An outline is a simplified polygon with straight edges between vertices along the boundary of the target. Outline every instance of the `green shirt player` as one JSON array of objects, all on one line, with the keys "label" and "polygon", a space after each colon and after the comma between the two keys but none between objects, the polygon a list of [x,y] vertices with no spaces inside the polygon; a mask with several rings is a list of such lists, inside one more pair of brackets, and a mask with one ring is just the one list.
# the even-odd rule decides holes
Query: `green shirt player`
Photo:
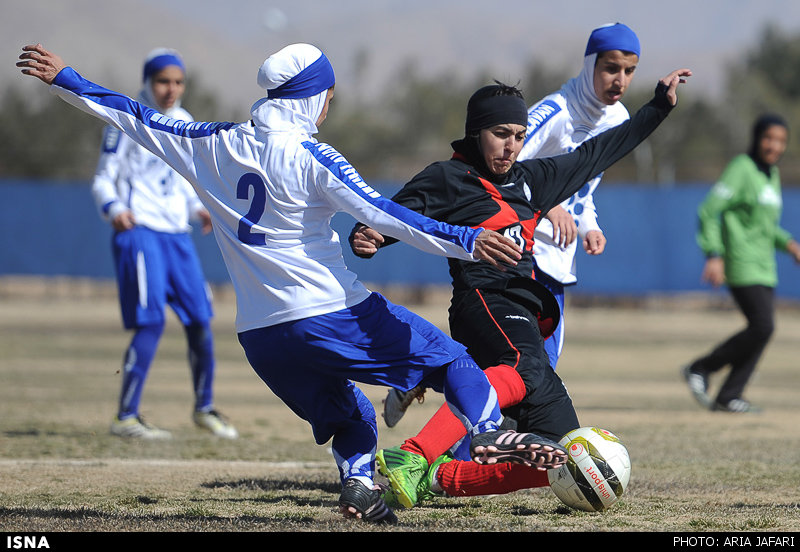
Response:
[{"label": "green shirt player", "polygon": [[[707,258],[703,271],[703,279],[715,286],[726,284],[747,321],[747,327],[719,345],[707,355],[686,366],[683,371],[691,391],[700,404],[713,410],[732,412],[749,412],[758,410],[741,396],[774,329],[774,290],[778,282],[777,274],[776,251],[785,251],[792,255],[796,262],[800,262],[800,244],[779,224],[782,208],[780,174],[776,165],[787,147],[788,127],[783,119],[774,115],[764,115],[755,122],[750,152],[734,157],[698,209],[700,228],[696,239]],[[709,375],[729,365],[731,369],[713,401],[708,394]]]}]

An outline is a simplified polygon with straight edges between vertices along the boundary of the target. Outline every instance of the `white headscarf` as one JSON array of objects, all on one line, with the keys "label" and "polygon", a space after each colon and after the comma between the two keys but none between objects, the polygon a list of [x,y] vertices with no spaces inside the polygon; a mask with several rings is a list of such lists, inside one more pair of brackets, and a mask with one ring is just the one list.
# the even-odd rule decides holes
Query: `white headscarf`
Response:
[{"label": "white headscarf", "polygon": [[257,79],[258,85],[267,91],[268,96],[273,91],[297,76],[317,61],[326,66],[324,76],[316,80],[309,97],[292,97],[264,98],[256,102],[251,109],[251,114],[257,129],[263,132],[296,132],[310,136],[318,132],[316,123],[324,107],[328,89],[333,85],[333,71],[323,53],[317,48],[309,44],[300,43],[287,46],[266,59],[259,69]]}]

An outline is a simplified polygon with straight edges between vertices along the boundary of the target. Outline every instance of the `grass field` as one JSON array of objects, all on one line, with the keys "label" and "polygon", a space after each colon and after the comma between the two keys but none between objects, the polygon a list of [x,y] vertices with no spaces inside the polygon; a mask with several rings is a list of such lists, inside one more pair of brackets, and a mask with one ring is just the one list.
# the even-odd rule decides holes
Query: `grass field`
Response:
[{"label": "grass field", "polygon": [[[334,462],[326,446],[315,446],[306,424],[293,416],[266,388],[247,365],[233,331],[234,309],[230,290],[216,292],[217,406],[235,423],[242,437],[226,442],[194,429],[190,417],[192,401],[182,331],[171,316],[145,391],[142,414],[150,421],[173,432],[175,439],[164,443],[131,442],[108,435],[108,426],[115,411],[122,353],[130,337],[121,330],[114,291],[89,285],[48,283],[36,293],[22,292],[15,286],[0,287],[0,532],[227,532],[282,531],[308,532],[395,531],[413,532],[452,531],[655,532],[787,534],[800,531],[800,386],[797,357],[800,340],[800,309],[779,308],[776,334],[749,389],[749,398],[766,409],[759,415],[734,415],[702,411],[692,400],[679,375],[679,367],[739,327],[743,321],[734,309],[666,300],[640,308],[620,306],[569,307],[567,345],[559,370],[571,391],[583,425],[595,425],[614,431],[628,447],[633,464],[630,487],[619,503],[603,514],[570,511],[546,488],[500,496],[435,500],[411,510],[399,510],[400,526],[379,529],[341,519],[336,510],[339,487]],[[397,428],[381,428],[380,446],[392,446],[415,432],[442,402],[439,396],[430,392],[424,405],[414,405]],[[447,304],[436,299],[411,308],[441,325]],[[366,387],[365,391],[379,409],[384,389]]]}]

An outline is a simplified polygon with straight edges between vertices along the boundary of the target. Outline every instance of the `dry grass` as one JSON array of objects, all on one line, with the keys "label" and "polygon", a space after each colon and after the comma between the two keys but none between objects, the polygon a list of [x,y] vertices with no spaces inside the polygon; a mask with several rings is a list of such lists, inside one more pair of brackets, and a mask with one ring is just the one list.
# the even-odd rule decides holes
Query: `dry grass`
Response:
[{"label": "dry grass", "polygon": [[[129,338],[121,329],[114,293],[79,284],[52,283],[45,292],[25,293],[18,286],[0,286],[0,531],[7,532],[248,532],[252,531],[339,532],[374,529],[341,520],[335,510],[339,490],[334,462],[326,447],[315,446],[306,425],[279,403],[248,367],[234,334],[232,297],[227,289],[218,292],[215,325],[218,364],[216,394],[218,407],[234,421],[242,436],[236,441],[219,441],[195,429],[190,419],[191,395],[182,331],[171,318],[152,370],[143,401],[143,414],[153,423],[171,430],[176,437],[168,443],[130,442],[108,436],[108,426],[115,411],[121,356]],[[567,345],[559,370],[569,387],[583,424],[604,427],[618,433],[632,454],[633,470],[630,488],[621,502],[602,515],[567,510],[548,489],[534,489],[503,496],[435,500],[416,509],[398,512],[402,525],[377,531],[441,531],[790,532],[800,531],[800,444],[797,437],[799,398],[797,357],[800,310],[780,309],[777,331],[749,391],[749,398],[766,409],[761,415],[729,415],[699,410],[678,375],[679,366],[740,326],[742,320],[734,310],[664,302],[645,308],[615,307],[569,308]],[[396,445],[420,427],[441,402],[432,392],[423,405],[415,405],[396,429],[381,428],[380,446]],[[446,305],[438,299],[413,309],[442,324]],[[367,387],[367,394],[378,407],[385,390]]]}]

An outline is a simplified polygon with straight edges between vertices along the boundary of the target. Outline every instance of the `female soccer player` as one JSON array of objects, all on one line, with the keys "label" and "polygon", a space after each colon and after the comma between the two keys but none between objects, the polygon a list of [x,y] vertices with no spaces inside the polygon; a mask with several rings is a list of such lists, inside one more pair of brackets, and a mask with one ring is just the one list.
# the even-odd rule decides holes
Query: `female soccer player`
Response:
[{"label": "female soccer player", "polygon": [[[751,146],[747,153],[735,156],[698,209],[700,228],[697,241],[707,258],[701,277],[716,287],[725,283],[747,322],[746,327],[684,368],[684,376],[693,395],[702,406],[716,411],[740,413],[759,411],[742,395],[774,330],[774,291],[777,284],[776,250],[788,252],[796,262],[800,262],[800,244],[779,224],[782,206],[780,176],[777,164],[785,151],[788,140],[788,125],[782,117],[770,114],[758,118],[753,125]],[[730,365],[730,370],[713,400],[708,394],[709,376]]]},{"label": "female soccer player", "polygon": [[[585,49],[582,68],[579,74],[565,83],[559,90],[545,97],[528,110],[528,127],[524,146],[519,156],[520,160],[557,155],[570,152],[584,141],[627,120],[630,116],[621,101],[632,82],[641,52],[639,40],[633,30],[621,23],[595,28],[590,35]],[[545,285],[557,299],[561,313],[558,326],[544,344],[552,369],[556,369],[563,347],[565,331],[565,287],[577,283],[577,268],[576,255],[579,242],[588,255],[601,255],[605,249],[606,238],[599,225],[593,195],[602,177],[600,173],[592,178],[577,192],[547,213],[535,230],[533,248],[536,280]]]},{"label": "female soccer player", "polygon": [[[453,259],[449,261],[454,290],[448,317],[452,336],[467,347],[480,366],[484,367],[498,395],[503,413],[515,421],[520,431],[534,431],[555,441],[579,426],[578,417],[563,382],[550,366],[542,343],[558,322],[559,309],[551,293],[533,278],[533,233],[541,216],[582,188],[585,183],[632,150],[656,128],[677,102],[676,87],[692,72],[680,68],[659,81],[654,98],[631,119],[583,143],[570,154],[541,159],[517,160],[525,139],[528,120],[527,105],[518,89],[500,84],[483,87],[468,102],[464,138],[453,143],[453,158],[431,164],[411,180],[392,198],[399,203],[432,218],[455,224],[488,227],[516,240],[523,249],[523,258],[513,267],[470,266]],[[400,505],[413,507],[437,470],[443,455],[465,435],[445,404],[416,436],[406,440],[401,446],[378,451],[380,471],[388,477]],[[508,491],[510,485],[519,488],[547,485],[547,474],[528,469],[513,479],[501,473],[496,479],[488,472],[501,472],[509,466],[499,465],[476,471],[470,462],[456,462],[447,466],[477,473],[461,477],[447,489],[452,494],[495,494]],[[357,225],[351,235],[351,245],[356,255],[371,256],[390,241],[368,226]],[[493,482],[493,490],[475,483]]]},{"label": "female soccer player", "polygon": [[[144,386],[166,322],[166,305],[172,308],[183,325],[189,348],[189,357],[195,398],[193,418],[196,425],[224,438],[236,438],[239,432],[213,406],[213,390],[215,362],[211,326],[212,306],[200,263],[191,237],[189,220],[193,218],[202,221],[204,232],[212,230],[209,217],[191,186],[167,164],[115,128],[110,126],[105,129],[100,157],[92,184],[92,192],[101,215],[113,228],[112,244],[123,324],[133,335],[125,355],[117,413],[110,427],[111,433],[118,436],[151,439],[169,438],[171,434],[144,421],[139,411]],[[143,69],[143,84],[139,99],[144,104],[172,118],[191,121],[192,116],[181,107],[186,75],[183,59],[175,50],[159,48],[146,57]]]}]

